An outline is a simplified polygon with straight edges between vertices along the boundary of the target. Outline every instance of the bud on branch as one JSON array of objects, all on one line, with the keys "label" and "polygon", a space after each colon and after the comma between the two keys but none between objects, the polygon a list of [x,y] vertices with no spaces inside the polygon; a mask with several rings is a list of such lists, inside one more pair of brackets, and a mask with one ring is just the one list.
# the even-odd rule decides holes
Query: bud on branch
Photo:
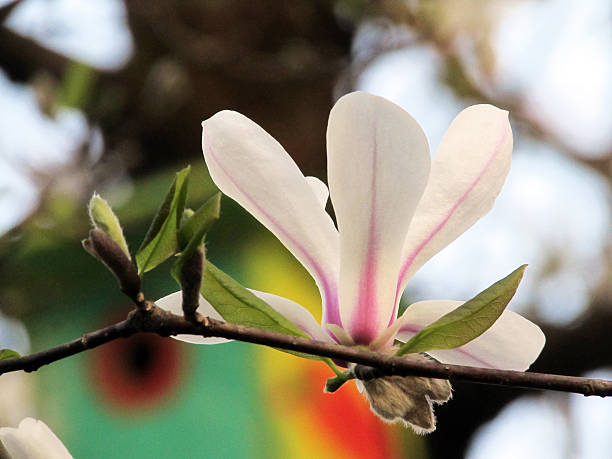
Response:
[{"label": "bud on branch", "polygon": [[89,238],[82,242],[84,249],[96,258],[103,262],[116,278],[118,280],[121,290],[125,294],[138,304],[141,302],[143,296],[141,293],[141,281],[139,276],[135,267],[122,248],[101,229],[95,228],[89,232]]},{"label": "bud on branch", "polygon": [[203,248],[198,247],[188,259],[182,264],[180,274],[180,281],[182,292],[182,307],[184,314],[187,319],[193,318],[196,310],[199,305],[200,290],[202,281],[204,257]]}]

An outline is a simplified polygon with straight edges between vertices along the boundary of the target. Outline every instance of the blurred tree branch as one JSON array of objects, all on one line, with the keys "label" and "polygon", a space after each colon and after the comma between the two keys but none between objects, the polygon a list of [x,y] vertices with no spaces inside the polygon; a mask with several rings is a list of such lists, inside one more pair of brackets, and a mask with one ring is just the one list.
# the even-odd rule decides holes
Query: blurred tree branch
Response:
[{"label": "blurred tree branch", "polygon": [[20,81],[28,80],[33,77],[35,73],[44,70],[58,78],[60,78],[70,62],[68,58],[41,45],[34,40],[22,36],[16,33],[4,26],[0,26],[0,65],[12,79]]},{"label": "blurred tree branch", "polygon": [[504,93],[497,88],[492,73],[494,58],[489,44],[491,29],[495,22],[495,6],[478,6],[478,12],[470,16],[469,29],[467,33],[473,35],[475,46],[480,53],[478,74],[487,81],[484,89],[470,74],[467,65],[455,43],[457,32],[466,32],[452,26],[444,26],[445,21],[450,22],[456,8],[462,8],[461,4],[470,2],[446,2],[442,1],[420,2],[396,2],[392,0],[382,0],[377,3],[376,13],[396,24],[404,24],[417,35],[414,43],[428,44],[434,47],[444,62],[446,84],[458,95],[478,103],[489,103],[510,111],[511,118],[520,124],[524,131],[545,143],[549,144],[577,162],[593,170],[597,171],[612,184],[612,150],[598,157],[591,157],[569,145],[552,132],[548,127],[529,110],[521,94],[515,93]]}]

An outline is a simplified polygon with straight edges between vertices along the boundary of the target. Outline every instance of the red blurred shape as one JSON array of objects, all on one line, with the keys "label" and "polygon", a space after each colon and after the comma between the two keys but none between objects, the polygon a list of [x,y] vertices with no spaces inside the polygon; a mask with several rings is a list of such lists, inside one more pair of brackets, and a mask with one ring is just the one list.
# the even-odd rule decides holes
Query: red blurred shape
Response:
[{"label": "red blurred shape", "polygon": [[129,411],[156,405],[174,392],[180,382],[183,364],[180,346],[178,342],[152,334],[140,334],[128,339],[116,340],[101,347],[92,353],[91,368],[93,383],[102,395],[104,401],[116,408]]}]

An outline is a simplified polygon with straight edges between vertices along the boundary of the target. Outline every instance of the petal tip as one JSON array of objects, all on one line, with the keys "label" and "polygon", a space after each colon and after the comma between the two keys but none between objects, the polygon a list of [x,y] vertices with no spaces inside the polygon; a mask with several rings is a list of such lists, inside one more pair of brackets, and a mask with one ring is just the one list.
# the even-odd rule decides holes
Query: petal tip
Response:
[{"label": "petal tip", "polygon": [[496,114],[504,116],[507,118],[509,117],[509,111],[491,104],[476,104],[467,107],[462,111],[466,111],[464,112],[477,111],[483,113],[488,112],[492,114]]}]

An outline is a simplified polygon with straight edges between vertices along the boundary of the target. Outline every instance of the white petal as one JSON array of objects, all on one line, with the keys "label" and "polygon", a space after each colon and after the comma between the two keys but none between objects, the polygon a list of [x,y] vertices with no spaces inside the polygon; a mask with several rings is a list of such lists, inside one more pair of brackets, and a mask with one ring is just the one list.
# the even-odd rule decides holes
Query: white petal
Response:
[{"label": "white petal", "polygon": [[332,340],[327,332],[323,330],[312,314],[304,307],[286,298],[269,293],[248,289],[255,295],[264,301],[290,321],[296,325],[313,339],[323,341],[332,342]]},{"label": "white petal", "polygon": [[401,108],[382,98],[358,92],[343,96],[331,111],[327,130],[328,174],[331,198],[337,218],[340,235],[340,276],[339,289],[342,325],[358,344],[369,343],[391,322],[403,245],[411,218],[425,186],[429,171],[429,156],[426,138],[416,121]]},{"label": "white petal", "polygon": [[[18,429],[8,427],[0,428],[0,440],[8,453],[10,459],[71,459],[72,456],[63,444],[44,422],[30,418],[26,418],[20,422]],[[0,456],[4,457],[2,454],[2,447],[0,444]]]},{"label": "white petal", "polygon": [[430,258],[464,232],[491,209],[510,168],[513,140],[507,112],[490,105],[475,105],[463,110],[454,120],[444,136],[432,161],[430,179],[416,211],[404,245],[401,275],[398,290],[397,301],[410,277]]},{"label": "white petal", "polygon": [[315,194],[318,200],[321,207],[325,209],[329,196],[329,191],[326,184],[316,177],[312,176],[305,177],[312,190]]},{"label": "white petal", "polygon": [[[156,301],[155,304],[161,308],[181,316],[183,315],[182,306],[182,292],[178,291]],[[195,344],[215,344],[232,341],[227,339],[218,337],[206,337],[195,335],[180,334],[182,335],[171,336],[173,338],[182,341]],[[197,311],[204,316],[223,321],[222,317],[204,297],[200,296],[199,305]]]},{"label": "white petal", "polygon": [[337,303],[338,235],[332,220],[322,207],[317,196],[295,163],[279,143],[258,125],[239,113],[223,110],[204,122],[202,143],[205,159],[212,178],[221,191],[239,203],[273,233],[305,267],[315,280],[322,295],[324,319],[335,323],[340,323]]},{"label": "white petal", "polygon": [[[538,326],[514,312],[505,310],[495,324],[476,339],[456,349],[431,351],[427,353],[443,363],[522,371],[527,369],[539,355],[545,343],[545,336]],[[436,300],[418,302],[409,306],[401,319],[402,325],[396,339],[404,342],[408,340],[423,328],[464,303],[460,301]]]}]

